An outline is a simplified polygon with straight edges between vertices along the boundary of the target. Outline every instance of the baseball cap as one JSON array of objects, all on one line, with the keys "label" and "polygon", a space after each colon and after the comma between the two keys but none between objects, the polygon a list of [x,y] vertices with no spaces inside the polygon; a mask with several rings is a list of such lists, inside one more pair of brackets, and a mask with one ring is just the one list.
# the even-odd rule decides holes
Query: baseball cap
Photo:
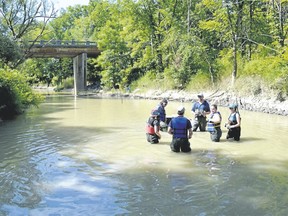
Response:
[{"label": "baseball cap", "polygon": [[185,107],[184,106],[180,106],[177,108],[177,112],[180,113],[184,113],[185,111]]},{"label": "baseball cap", "polygon": [[199,93],[198,92],[197,97],[204,97],[203,93]]},{"label": "baseball cap", "polygon": [[236,104],[229,104],[229,108],[234,109],[235,109],[239,106]]}]

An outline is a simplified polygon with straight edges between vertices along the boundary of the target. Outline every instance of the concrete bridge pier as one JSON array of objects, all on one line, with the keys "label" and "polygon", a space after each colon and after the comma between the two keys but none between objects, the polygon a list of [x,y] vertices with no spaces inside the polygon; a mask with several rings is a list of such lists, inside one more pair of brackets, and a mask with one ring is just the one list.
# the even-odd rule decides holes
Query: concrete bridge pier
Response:
[{"label": "concrete bridge pier", "polygon": [[87,70],[87,53],[83,53],[73,58],[73,62],[74,80],[74,95],[79,95],[77,94],[81,91],[86,91],[87,89],[87,80],[86,76]]}]

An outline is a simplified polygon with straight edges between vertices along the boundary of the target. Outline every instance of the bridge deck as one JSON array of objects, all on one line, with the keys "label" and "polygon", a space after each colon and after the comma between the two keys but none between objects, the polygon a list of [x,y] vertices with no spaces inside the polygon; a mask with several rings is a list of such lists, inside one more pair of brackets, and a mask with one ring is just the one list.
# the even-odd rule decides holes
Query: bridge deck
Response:
[{"label": "bridge deck", "polygon": [[51,41],[41,41],[38,43],[33,44],[33,45],[28,55],[28,57],[33,58],[55,58],[70,57],[74,57],[81,54],[82,53],[87,53],[88,58],[89,57],[96,57],[100,54],[100,50],[98,48],[96,43],[87,41],[86,42],[70,41],[66,41],[55,40]]}]

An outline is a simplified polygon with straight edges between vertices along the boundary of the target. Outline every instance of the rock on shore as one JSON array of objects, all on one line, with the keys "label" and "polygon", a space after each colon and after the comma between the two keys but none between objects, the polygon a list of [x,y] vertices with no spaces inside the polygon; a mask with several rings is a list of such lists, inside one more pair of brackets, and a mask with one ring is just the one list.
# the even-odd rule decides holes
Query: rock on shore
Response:
[{"label": "rock on shore", "polygon": [[[220,106],[227,106],[231,103],[237,103],[240,108],[244,110],[274,114],[288,116],[288,101],[284,99],[279,100],[276,96],[252,96],[240,96],[234,93],[223,91],[215,91],[213,92],[203,92],[205,99],[211,104],[215,103]],[[118,96],[131,98],[152,99],[156,100],[166,98],[171,101],[195,102],[197,99],[197,92],[189,92],[173,90],[166,91],[156,90],[150,90],[142,94],[139,90],[135,90],[134,92],[130,93],[116,93],[112,94],[101,92],[99,96],[104,97],[113,97]]]}]

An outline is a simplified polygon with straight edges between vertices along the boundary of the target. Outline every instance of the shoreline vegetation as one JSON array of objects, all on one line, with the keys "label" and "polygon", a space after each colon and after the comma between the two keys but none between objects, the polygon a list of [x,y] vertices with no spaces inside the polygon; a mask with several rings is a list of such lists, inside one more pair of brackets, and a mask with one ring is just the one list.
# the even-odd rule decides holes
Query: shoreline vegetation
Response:
[{"label": "shoreline vegetation", "polygon": [[[219,106],[227,107],[231,103],[237,103],[240,109],[249,111],[280,115],[284,116],[288,116],[288,100],[279,100],[278,94],[260,94],[256,96],[254,95],[244,95],[236,94],[235,92],[222,90],[208,91],[203,90],[204,97],[210,104],[216,104]],[[130,92],[125,92],[118,90],[109,91],[97,90],[90,89],[84,92],[81,92],[77,95],[80,97],[87,96],[103,98],[119,98],[140,99],[159,100],[166,97],[169,101],[173,101],[194,102],[197,100],[197,94],[200,92],[195,92],[180,90],[159,90],[153,89],[145,91],[140,89],[136,89]],[[40,91],[44,94],[64,94],[73,95],[73,89],[67,89],[60,92],[56,93],[52,90],[43,89]]]},{"label": "shoreline vegetation", "polygon": [[[79,95],[94,95],[98,97],[124,97],[150,99],[168,98],[170,100],[195,101],[197,93],[202,92],[210,103],[226,107],[230,103],[238,103],[240,109],[287,116],[288,86],[288,34],[287,1],[210,1],[206,0],[192,1],[184,1],[182,5],[164,1],[90,1],[88,5],[70,7],[58,13],[52,3],[38,4],[38,1],[29,0],[17,1],[12,0],[1,3],[0,54],[0,117],[4,120],[22,114],[29,106],[37,106],[43,99],[31,91],[31,86],[36,85],[54,86],[59,96],[66,93],[61,90],[74,88],[74,68],[77,64],[73,62],[72,56],[59,52],[49,54],[42,50],[39,56],[35,56],[33,49],[37,47],[75,49],[74,45],[85,43],[82,52],[91,47],[91,42],[96,45],[99,56],[90,56],[85,61],[85,82],[90,85],[89,91],[80,92]],[[16,3],[21,3],[21,7],[15,7]]]},{"label": "shoreline vegetation", "polygon": [[[197,93],[202,92],[210,103],[226,107],[230,103],[238,103],[240,109],[287,116],[288,86],[288,34],[287,1],[250,1],[184,1],[182,5],[164,1],[90,1],[88,5],[82,6],[70,7],[58,14],[52,4],[38,4],[38,1],[24,0],[17,1],[2,1],[1,9],[0,48],[0,119],[12,118],[24,112],[26,108],[38,105],[42,99],[30,92],[30,86],[35,85],[55,86],[56,94],[65,94],[62,89],[74,88],[74,68],[76,64],[68,52],[62,53],[61,49],[74,49],[77,44],[86,44],[81,52],[85,53],[92,43],[97,45],[98,54],[85,59],[81,64],[85,63],[85,81],[92,88],[78,95],[94,95],[100,97],[124,97],[150,99],[167,98],[171,100],[194,101]],[[57,52],[48,54],[43,50],[35,56],[33,49],[39,46],[43,48],[60,48]],[[22,4],[20,8],[15,6],[17,2]],[[130,93],[126,88],[131,89]]]}]

